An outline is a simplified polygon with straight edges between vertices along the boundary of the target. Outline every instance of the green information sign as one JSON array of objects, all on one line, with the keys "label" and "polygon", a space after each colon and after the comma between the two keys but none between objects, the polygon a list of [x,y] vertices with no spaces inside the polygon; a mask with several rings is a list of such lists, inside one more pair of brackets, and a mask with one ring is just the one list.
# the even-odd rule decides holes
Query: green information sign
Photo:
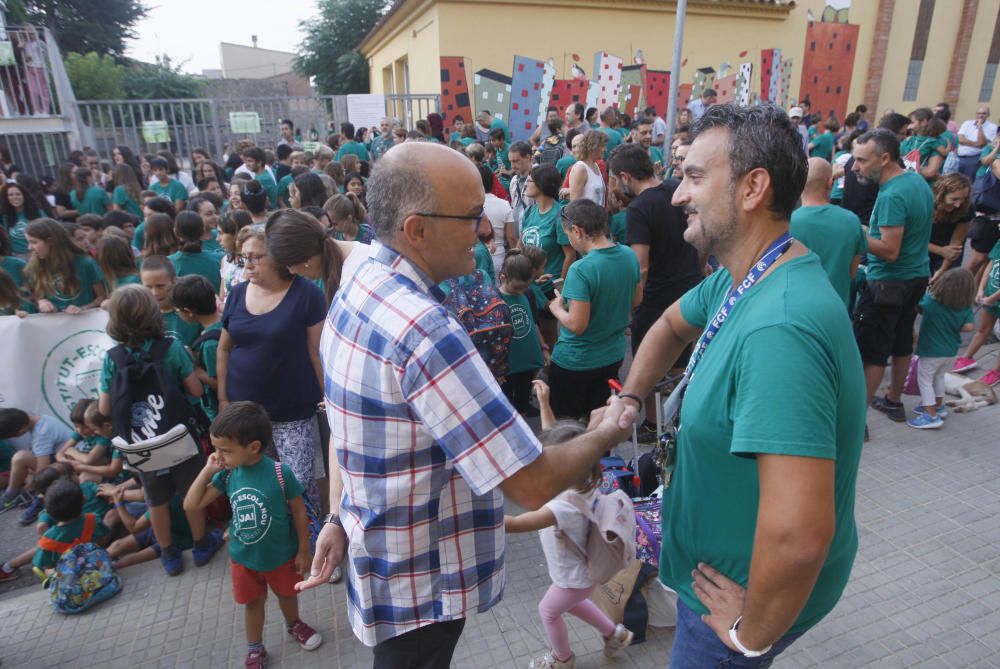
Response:
[{"label": "green information sign", "polygon": [[249,112],[229,112],[229,121],[231,132],[236,133],[241,133],[256,134],[261,132],[260,115],[254,111]]},{"label": "green information sign", "polygon": [[153,121],[142,121],[142,132],[144,140],[148,143],[169,143],[170,137],[168,126],[166,121],[151,120]]},{"label": "green information sign", "polygon": [[303,150],[311,153],[315,154],[321,143],[317,141],[304,141],[300,144],[302,144]]}]

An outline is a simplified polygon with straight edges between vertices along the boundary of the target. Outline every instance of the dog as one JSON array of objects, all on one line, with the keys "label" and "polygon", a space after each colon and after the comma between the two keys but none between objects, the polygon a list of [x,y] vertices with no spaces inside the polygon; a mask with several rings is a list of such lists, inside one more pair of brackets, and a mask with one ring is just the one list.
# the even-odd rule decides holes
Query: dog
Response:
[{"label": "dog", "polygon": [[950,399],[945,401],[946,406],[953,408],[956,413],[969,412],[974,411],[982,407],[993,405],[997,403],[997,396],[993,388],[977,380],[971,380],[957,373],[947,372],[944,376],[945,390],[946,394],[959,397],[961,399],[954,400]]}]

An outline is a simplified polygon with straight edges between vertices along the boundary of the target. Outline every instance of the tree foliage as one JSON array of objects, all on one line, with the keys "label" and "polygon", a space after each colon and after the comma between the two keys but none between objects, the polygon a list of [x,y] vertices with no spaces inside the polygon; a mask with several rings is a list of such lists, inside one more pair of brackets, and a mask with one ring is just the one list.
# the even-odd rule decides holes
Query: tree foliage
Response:
[{"label": "tree foliage", "polygon": [[65,59],[66,71],[75,95],[78,100],[101,100],[122,99],[125,95],[122,83],[124,68],[115,62],[114,58],[108,55],[99,55],[95,52],[91,52],[84,55],[77,53],[67,53]]},{"label": "tree foliage", "polygon": [[314,78],[314,83],[319,93],[326,95],[334,94],[367,93],[369,89],[367,61],[357,52],[356,48],[384,14],[390,3],[388,0],[319,0],[319,17],[299,23],[306,35],[298,52],[294,67],[296,72],[306,77]]},{"label": "tree foliage", "polygon": [[48,27],[55,37],[57,43],[63,52],[109,54],[119,59],[124,56],[127,40],[135,37],[134,26],[148,11],[141,0],[12,0],[8,5],[12,16],[24,17],[33,24]]}]

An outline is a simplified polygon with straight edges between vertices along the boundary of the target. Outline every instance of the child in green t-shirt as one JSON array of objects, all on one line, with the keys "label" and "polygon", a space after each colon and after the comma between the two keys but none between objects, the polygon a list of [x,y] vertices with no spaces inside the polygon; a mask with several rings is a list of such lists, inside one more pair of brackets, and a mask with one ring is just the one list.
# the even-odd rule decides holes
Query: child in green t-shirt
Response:
[{"label": "child in green t-shirt", "polygon": [[[112,543],[108,550],[109,555],[112,559],[114,568],[121,568],[157,559],[162,552],[153,532],[148,508],[142,501],[142,492],[140,488],[128,488],[124,486],[118,486],[113,489],[114,506],[120,522],[130,534]],[[181,497],[175,495],[168,504],[170,515],[170,531],[174,546],[181,550],[189,550],[193,545],[190,526],[183,509]]]},{"label": "child in green t-shirt", "polygon": [[62,554],[79,544],[93,542],[105,546],[110,538],[110,531],[94,514],[84,512],[84,496],[79,484],[69,480],[58,480],[49,487],[45,495],[45,512],[57,523],[45,531],[38,543],[38,547],[32,560],[32,564],[40,569],[47,570],[54,567]]},{"label": "child in green t-shirt", "polygon": [[188,275],[178,279],[173,288],[171,298],[181,319],[187,323],[201,328],[202,333],[193,343],[191,347],[195,362],[195,373],[203,385],[202,407],[209,418],[214,419],[218,412],[216,355],[222,328],[217,306],[215,291],[207,279],[199,275]]},{"label": "child in green t-shirt", "polygon": [[186,346],[190,346],[200,333],[200,328],[183,320],[178,313],[171,297],[176,280],[176,270],[171,261],[165,256],[147,256],[139,274],[143,286],[150,290],[158,303],[166,334],[179,340]]},{"label": "child in green t-shirt", "polygon": [[[58,480],[68,479],[68,470],[62,466],[49,466],[38,472],[34,477],[32,483],[32,492],[40,497],[44,501],[44,496],[50,486]],[[30,564],[36,552],[36,548],[33,547],[3,562],[0,566],[0,583],[18,579],[17,568]],[[51,518],[43,512],[36,526],[38,536],[40,539],[53,523]]]},{"label": "child in green t-shirt", "polygon": [[[96,399],[86,398],[78,401],[71,411],[70,420],[75,430],[69,440],[60,448],[55,457],[58,462],[68,462],[72,465],[80,464],[87,465],[99,465],[108,464],[111,458],[111,444],[109,439],[98,434],[87,425],[85,417],[90,406],[96,404]],[[99,482],[101,478],[91,473],[81,473],[81,480]]]},{"label": "child in green t-shirt", "polygon": [[204,251],[202,238],[205,234],[205,225],[200,215],[191,211],[179,212],[175,222],[175,231],[180,244],[180,250],[168,256],[175,268],[177,278],[195,274],[202,276],[209,280],[216,293],[220,290],[220,272],[222,254]]},{"label": "child in green t-shirt", "polygon": [[228,494],[233,511],[230,529],[230,543],[232,588],[235,601],[245,607],[248,648],[247,666],[262,666],[267,654],[262,643],[267,586],[277,595],[288,632],[304,650],[314,650],[323,642],[320,634],[299,619],[296,585],[310,568],[312,560],[307,515],[303,497],[304,489],[288,466],[276,462],[262,453],[272,442],[271,422],[264,408],[255,402],[232,402],[222,410],[211,425],[211,438],[215,451],[185,496],[184,507],[188,512],[204,509],[222,494]]},{"label": "child in green t-shirt", "polygon": [[509,370],[501,387],[505,395],[517,411],[526,417],[538,416],[538,411],[530,404],[532,381],[547,361],[540,332],[537,326],[537,299],[531,293],[534,271],[531,260],[518,249],[512,249],[506,257],[499,278],[499,289],[502,297],[510,310],[513,332],[509,350]]}]

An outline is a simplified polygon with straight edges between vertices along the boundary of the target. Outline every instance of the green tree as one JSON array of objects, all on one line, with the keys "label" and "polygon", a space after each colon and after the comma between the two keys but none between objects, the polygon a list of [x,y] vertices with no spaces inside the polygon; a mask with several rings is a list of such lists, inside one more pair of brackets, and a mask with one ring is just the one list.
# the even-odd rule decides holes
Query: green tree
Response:
[{"label": "green tree", "polygon": [[147,9],[141,0],[12,0],[7,4],[12,16],[25,17],[33,24],[48,27],[63,52],[89,53],[93,51],[101,55],[109,54],[119,59],[124,56],[127,40],[136,37],[134,25],[147,14]]},{"label": "green tree", "polygon": [[99,55],[95,52],[91,52],[84,55],[72,52],[65,55],[65,65],[68,76],[75,95],[78,100],[109,100],[120,99],[124,97],[124,90],[122,84],[124,68],[116,63],[110,55]]},{"label": "green tree", "polygon": [[130,100],[149,99],[178,99],[199,97],[203,91],[203,83],[196,78],[182,73],[179,66],[175,66],[166,55],[156,58],[157,63],[147,63],[136,61],[130,61],[124,73],[122,83],[125,97]]},{"label": "green tree", "polygon": [[303,76],[313,78],[315,86],[320,94],[334,94],[365,93],[369,92],[368,68],[367,61],[357,52],[356,48],[384,14],[390,3],[386,0],[319,0],[320,15],[312,20],[299,22],[306,35],[298,52],[294,67],[296,72]]}]

